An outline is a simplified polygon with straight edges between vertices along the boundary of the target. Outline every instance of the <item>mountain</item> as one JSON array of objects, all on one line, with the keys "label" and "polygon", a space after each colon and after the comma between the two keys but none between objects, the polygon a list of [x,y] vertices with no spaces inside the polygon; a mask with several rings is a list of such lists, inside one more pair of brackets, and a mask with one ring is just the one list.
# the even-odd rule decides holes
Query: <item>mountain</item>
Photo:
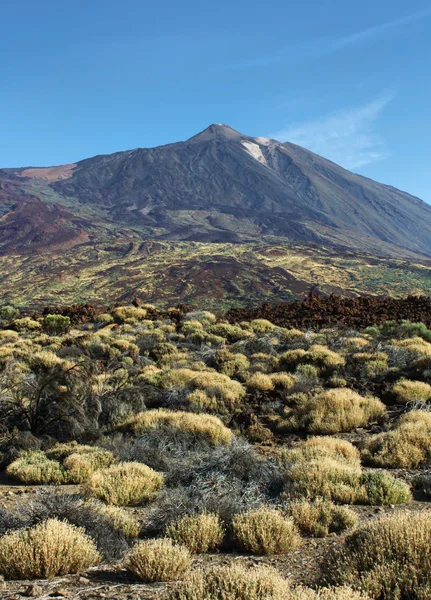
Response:
[{"label": "mountain", "polygon": [[83,205],[98,210],[100,218],[141,229],[145,237],[173,240],[236,242],[274,236],[302,242],[326,242],[382,252],[381,242],[431,256],[431,206],[409,194],[352,173],[296,145],[263,138],[254,138],[244,135],[225,125],[212,125],[186,141],[148,149],[139,149],[94,157],[74,164],[57,167],[8,170],[7,174],[29,181],[43,182],[57,197],[75,199],[75,206],[68,208],[80,218]]},{"label": "mountain", "polygon": [[146,294],[153,302],[161,298],[198,301],[201,295],[245,303],[267,299],[291,299],[317,287],[329,292],[398,294],[412,291],[428,293],[431,250],[431,206],[416,197],[350,172],[298,145],[244,135],[226,125],[213,125],[186,141],[153,148],[143,148],[90,158],[73,164],[0,170],[0,276],[5,296],[15,302],[18,286],[20,299],[50,301],[56,293],[65,294],[70,301],[102,300]]}]

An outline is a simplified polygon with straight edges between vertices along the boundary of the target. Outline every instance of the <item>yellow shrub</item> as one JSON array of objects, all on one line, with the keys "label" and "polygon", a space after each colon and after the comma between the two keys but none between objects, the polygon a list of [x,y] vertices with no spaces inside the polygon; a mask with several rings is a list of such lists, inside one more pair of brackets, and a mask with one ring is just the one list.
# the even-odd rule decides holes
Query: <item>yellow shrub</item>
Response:
[{"label": "yellow shrub", "polygon": [[266,333],[274,330],[276,326],[269,321],[265,319],[256,319],[251,321],[250,325],[252,330],[257,333]]},{"label": "yellow shrub", "polygon": [[423,357],[431,356],[431,344],[420,337],[414,337],[401,340],[392,340],[392,344],[398,347],[403,348],[419,356],[425,356]]},{"label": "yellow shrub", "polygon": [[0,573],[4,575],[6,579],[50,579],[58,575],[64,575],[78,572],[99,563],[100,557],[93,541],[85,534],[83,529],[78,528],[67,523],[52,519],[25,530],[11,531],[0,538]]},{"label": "yellow shrub", "polygon": [[317,498],[313,503],[306,500],[299,500],[290,503],[288,507],[288,513],[292,518],[296,526],[303,534],[318,537],[322,537],[326,536],[330,533],[339,533],[345,530],[354,528],[358,522],[358,517],[352,510],[346,507],[337,506],[330,501],[321,498]]},{"label": "yellow shrub", "polygon": [[283,372],[274,373],[270,374],[270,377],[275,387],[275,388],[279,388],[284,390],[289,389],[295,385],[296,381],[295,377],[287,373]]},{"label": "yellow shrub", "polygon": [[379,400],[371,396],[364,397],[352,390],[344,388],[335,388],[322,391],[314,396],[301,399],[292,410],[285,425],[293,430],[304,430],[310,433],[328,434],[351,431],[358,427],[367,425],[370,421],[383,415],[385,411],[385,405]]},{"label": "yellow shrub", "polygon": [[214,362],[218,372],[231,377],[248,369],[250,363],[248,359],[244,354],[238,353],[234,353],[226,349],[222,349],[217,351],[214,356]]},{"label": "yellow shrub", "polygon": [[315,499],[319,497],[339,503],[346,504],[363,503],[367,501],[365,490],[360,487],[361,467],[345,463],[329,458],[312,459],[308,462],[302,461],[293,464],[286,475],[287,491],[294,496]]},{"label": "yellow shrub", "polygon": [[364,337],[359,336],[357,337],[350,337],[342,338],[343,343],[347,348],[347,350],[350,350],[361,349],[369,345],[370,341],[370,340]]},{"label": "yellow shrub", "polygon": [[393,430],[375,435],[367,439],[362,454],[365,462],[374,466],[392,468],[416,468],[431,459],[431,413],[423,411],[412,411],[402,416]]},{"label": "yellow shrub", "polygon": [[301,361],[307,354],[305,350],[301,349],[293,349],[287,351],[279,356],[278,365],[280,369],[293,370]]},{"label": "yellow shrub", "polygon": [[143,464],[134,462],[128,463],[120,463],[103,470],[93,473],[85,483],[85,490],[88,495],[99,499],[109,504],[120,506],[137,505],[152,499],[163,484],[163,476],[149,467]]},{"label": "yellow shrub", "polygon": [[247,387],[249,391],[258,391],[263,392],[270,391],[274,389],[275,385],[272,379],[269,375],[262,373],[256,371],[247,381]]},{"label": "yellow shrub", "polygon": [[210,398],[204,391],[200,390],[196,390],[186,395],[186,400],[188,404],[192,409],[201,411],[218,412],[221,414],[224,412],[223,407],[219,406],[215,398]]},{"label": "yellow shrub", "polygon": [[33,485],[62,484],[69,482],[68,475],[60,463],[54,460],[48,459],[45,453],[41,451],[30,451],[22,453],[20,457],[14,461],[7,467],[6,471],[8,475],[24,483]]},{"label": "yellow shrub", "polygon": [[309,588],[299,587],[291,591],[291,595],[283,600],[370,600],[369,596],[364,593],[354,589],[349,586],[342,586],[340,587],[321,588],[314,590]]},{"label": "yellow shrub", "polygon": [[346,440],[330,437],[321,437],[317,436],[308,438],[305,442],[302,442],[292,449],[282,454],[282,458],[288,462],[294,462],[309,461],[315,459],[331,458],[337,461],[359,467],[360,465],[360,452],[355,446]]},{"label": "yellow shrub", "polygon": [[166,535],[177,543],[184,545],[194,554],[207,552],[218,548],[223,540],[224,534],[224,529],[218,515],[210,513],[203,513],[199,515],[185,516],[180,518],[170,524],[166,531]]},{"label": "yellow shrub", "polygon": [[235,515],[232,522],[233,532],[235,540],[238,545],[243,551],[261,555],[266,555],[283,554],[291,550],[299,544],[299,537],[292,519],[283,516],[279,511],[266,507],[262,507],[255,510],[245,513]]},{"label": "yellow shrub", "polygon": [[314,363],[318,365],[326,368],[333,367],[344,366],[345,362],[344,358],[336,352],[332,351],[325,346],[316,344],[310,347],[307,353],[307,357]]},{"label": "yellow shrub", "polygon": [[188,387],[192,389],[199,389],[205,392],[207,396],[212,397],[218,400],[218,404],[223,404],[229,409],[234,409],[238,406],[239,402],[245,395],[245,390],[240,383],[231,379],[226,375],[212,371],[195,371],[188,369],[173,369],[164,374],[160,379],[162,387],[166,389],[178,387]]},{"label": "yellow shrub", "polygon": [[113,506],[108,506],[96,500],[88,500],[85,504],[86,506],[90,506],[92,509],[103,517],[104,521],[108,520],[115,531],[121,532],[128,537],[133,538],[137,537],[139,535],[141,528],[139,522],[134,515],[121,507]]},{"label": "yellow shrub", "polygon": [[411,500],[410,489],[404,482],[396,479],[388,473],[377,471],[363,473],[361,469],[358,451],[349,442],[328,438],[312,438],[311,440],[301,444],[295,449],[282,453],[281,459],[287,467],[286,478],[286,496],[303,497],[314,500],[321,498],[344,504],[362,504],[387,505],[405,503]]},{"label": "yellow shrub", "polygon": [[189,550],[183,546],[174,544],[171,539],[161,538],[162,539],[147,540],[139,542],[135,545],[125,562],[126,568],[142,580],[146,582],[162,582],[178,580],[190,569],[191,563],[191,558]]},{"label": "yellow shrub", "polygon": [[30,357],[29,357],[28,361],[32,369],[36,370],[42,368],[46,369],[50,369],[63,364],[64,361],[51,351],[44,350],[35,353]]},{"label": "yellow shrub", "polygon": [[122,429],[140,435],[149,430],[163,428],[167,427],[181,430],[198,437],[207,439],[212,444],[229,444],[233,438],[233,434],[230,429],[224,426],[221,420],[215,416],[203,414],[198,414],[160,409],[161,410],[152,410],[140,413],[132,418],[120,427]]},{"label": "yellow shrub", "polygon": [[111,313],[115,320],[119,322],[126,322],[129,320],[138,320],[136,321],[144,320],[148,312],[145,308],[141,308],[132,306],[122,306],[114,309]]},{"label": "yellow shrub", "polygon": [[297,329],[278,328],[278,333],[282,339],[284,341],[288,343],[291,342],[298,342],[303,340],[304,338],[304,332],[301,331]]},{"label": "yellow shrub", "polygon": [[3,343],[16,341],[19,337],[19,333],[13,330],[1,330],[0,333],[0,340]]},{"label": "yellow shrub", "polygon": [[41,329],[41,325],[38,321],[34,320],[29,317],[23,317],[23,318],[15,320],[14,323],[14,327],[15,327],[20,331],[34,331],[40,329]]},{"label": "yellow shrub", "polygon": [[429,576],[431,569],[431,515],[427,510],[418,512],[397,512],[383,516],[364,525],[355,532],[348,536],[341,548],[336,548],[328,564],[328,577],[330,581],[339,584],[349,584],[360,590],[369,593],[372,598],[394,600],[427,599],[431,597],[431,581]]},{"label": "yellow shrub", "polygon": [[[289,594],[289,584],[280,574],[277,570],[267,566],[260,566],[248,569],[240,565],[214,567],[208,571],[198,570],[192,571],[185,580],[170,592],[167,600],[291,600]],[[355,600],[353,597],[348,600]]]},{"label": "yellow shrub", "polygon": [[216,318],[214,314],[208,311],[193,311],[188,313],[183,316],[183,322],[192,321],[197,321],[205,325],[211,324],[216,322]]},{"label": "yellow shrub", "polygon": [[241,340],[248,339],[254,337],[254,334],[250,331],[244,330],[240,327],[236,325],[232,325],[227,323],[220,323],[213,325],[209,328],[209,332],[214,335],[219,336],[232,343]]},{"label": "yellow shrub", "polygon": [[404,404],[414,401],[421,401],[425,402],[431,399],[431,385],[420,381],[413,381],[406,379],[402,379],[392,386],[392,391],[396,397],[397,401]]}]

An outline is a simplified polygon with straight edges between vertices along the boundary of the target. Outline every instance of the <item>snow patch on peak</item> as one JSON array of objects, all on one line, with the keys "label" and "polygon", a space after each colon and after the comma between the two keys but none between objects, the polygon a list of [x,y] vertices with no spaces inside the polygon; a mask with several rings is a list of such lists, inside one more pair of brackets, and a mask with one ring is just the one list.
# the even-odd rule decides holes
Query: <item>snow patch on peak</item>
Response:
[{"label": "snow patch on peak", "polygon": [[272,140],[268,138],[262,137],[258,137],[256,138],[255,139],[257,143],[264,145],[268,145],[270,144]]},{"label": "snow patch on peak", "polygon": [[242,141],[241,143],[249,154],[256,160],[262,164],[263,164],[268,167],[267,163],[266,158],[265,158],[259,145],[255,143],[246,141]]}]

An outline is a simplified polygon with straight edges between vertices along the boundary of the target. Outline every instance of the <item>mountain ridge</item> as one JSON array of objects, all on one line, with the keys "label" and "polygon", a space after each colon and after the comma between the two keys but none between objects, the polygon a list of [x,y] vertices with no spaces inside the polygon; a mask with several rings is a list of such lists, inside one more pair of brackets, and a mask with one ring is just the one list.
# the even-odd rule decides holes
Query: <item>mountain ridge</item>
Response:
[{"label": "mountain ridge", "polygon": [[[41,202],[50,222],[54,210],[61,216],[54,219],[60,242],[62,226],[68,231],[66,238],[71,239],[70,229],[77,231],[76,240],[97,238],[99,233],[109,237],[124,228],[129,228],[138,239],[154,239],[207,242],[245,242],[275,238],[297,243],[320,243],[404,257],[409,253],[431,256],[431,206],[414,196],[349,171],[324,158],[297,145],[268,138],[247,136],[224,124],[213,124],[187,140],[150,148],[138,148],[89,158],[70,164],[46,167],[26,167],[0,170],[0,228],[6,224],[11,232],[20,230],[20,215],[34,213],[34,206]],[[35,247],[33,238],[45,238],[47,233],[40,224],[39,231],[14,247],[13,235],[9,235],[6,243],[0,241],[0,253]]]}]

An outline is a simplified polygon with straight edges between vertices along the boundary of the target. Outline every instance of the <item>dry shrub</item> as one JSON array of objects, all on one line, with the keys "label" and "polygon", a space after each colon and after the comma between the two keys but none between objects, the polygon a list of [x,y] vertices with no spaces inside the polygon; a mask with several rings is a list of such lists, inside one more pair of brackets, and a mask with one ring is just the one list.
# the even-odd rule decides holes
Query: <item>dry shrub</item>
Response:
[{"label": "dry shrub", "polygon": [[348,584],[369,594],[372,598],[388,600],[428,600],[431,596],[431,581],[429,576],[431,568],[431,515],[427,510],[416,513],[406,512],[398,512],[386,515],[365,525],[346,538],[342,547],[335,550],[327,565],[326,576],[331,583]]},{"label": "dry shrub", "polygon": [[328,347],[317,344],[312,345],[307,353],[306,358],[317,365],[326,369],[331,368],[340,367],[345,365],[345,361],[344,357],[337,353],[329,349]]},{"label": "dry shrub", "polygon": [[257,391],[264,392],[273,390],[275,385],[270,375],[265,374],[260,372],[254,372],[251,376],[247,381],[247,389],[252,392]]},{"label": "dry shrub", "polygon": [[368,464],[379,467],[396,468],[415,468],[431,459],[431,413],[416,410],[405,414],[399,420],[394,430],[377,434],[366,441],[362,454],[364,461]]},{"label": "dry shrub", "polygon": [[365,377],[373,377],[387,370],[388,366],[388,355],[382,352],[360,352],[352,355],[351,360],[355,367],[360,370],[361,375]]},{"label": "dry shrub", "polygon": [[292,449],[282,455],[282,459],[289,462],[307,461],[317,459],[329,458],[354,466],[360,466],[360,451],[351,443],[346,440],[332,437],[325,437],[315,436],[309,438]]},{"label": "dry shrub", "polygon": [[256,333],[266,333],[274,330],[276,326],[269,321],[265,319],[255,319],[250,322],[250,326],[252,330]]},{"label": "dry shrub", "polygon": [[218,323],[208,328],[210,333],[223,338],[231,343],[234,343],[238,341],[248,339],[254,337],[254,334],[250,331],[245,330],[240,327],[236,325],[232,325],[227,323]]},{"label": "dry shrub", "polygon": [[170,538],[176,542],[185,546],[194,554],[207,552],[218,548],[223,541],[224,533],[224,528],[218,515],[211,513],[203,513],[198,515],[184,516],[170,523],[166,531],[166,536]]},{"label": "dry shrub", "polygon": [[285,422],[285,426],[293,430],[304,430],[310,433],[329,434],[344,432],[349,432],[358,427],[365,426],[371,421],[383,415],[385,411],[385,406],[380,400],[371,396],[364,397],[352,390],[344,388],[327,389],[311,397],[301,395],[292,409],[291,414]]},{"label": "dry shrub", "polygon": [[112,465],[115,461],[113,454],[100,448],[80,445],[75,442],[65,444],[58,444],[46,452],[38,451],[25,452],[19,458],[9,465],[7,472],[11,476],[27,484],[41,485],[50,484],[82,483],[93,473],[98,470]]},{"label": "dry shrub", "polygon": [[230,377],[238,374],[248,369],[250,364],[248,358],[244,354],[238,353],[234,353],[227,349],[222,349],[215,352],[212,365],[213,364],[217,370],[219,372]]},{"label": "dry shrub", "polygon": [[276,389],[280,389],[285,390],[289,389],[295,385],[296,381],[295,377],[287,373],[283,372],[279,372],[277,373],[273,373],[269,375]]},{"label": "dry shrub", "polygon": [[117,461],[114,456],[110,451],[99,448],[86,446],[78,446],[75,452],[73,452],[66,457],[63,462],[63,466],[67,472],[69,481],[78,484],[84,482],[93,473],[101,469],[109,467]]},{"label": "dry shrub", "polygon": [[316,458],[309,461],[300,460],[291,466],[286,475],[286,491],[290,495],[314,499],[320,497],[343,504],[366,503],[366,497],[363,489],[360,485],[361,467],[341,462],[330,458]]},{"label": "dry shrub", "polygon": [[7,474],[15,479],[27,484],[38,485],[42,485],[54,483],[59,484],[63,484],[68,482],[67,474],[59,462],[47,458],[44,452],[38,450],[34,451],[23,452],[20,457],[11,463],[6,470]]},{"label": "dry shrub", "polygon": [[292,519],[284,516],[280,511],[263,506],[255,510],[245,513],[235,515],[232,522],[233,533],[236,544],[244,551],[259,555],[266,555],[283,554],[288,552],[298,545],[299,541],[299,537]]},{"label": "dry shrub", "polygon": [[411,352],[417,356],[426,357],[431,356],[431,343],[427,342],[422,338],[417,336],[415,337],[399,340],[392,340],[392,344],[397,347],[405,349]]},{"label": "dry shrub", "polygon": [[321,588],[315,590],[304,587],[300,587],[293,589],[289,595],[282,600],[370,600],[369,596],[349,586]]},{"label": "dry shrub", "polygon": [[314,500],[322,498],[343,504],[367,504],[388,505],[409,502],[411,498],[409,487],[403,482],[386,473],[362,473],[360,464],[359,451],[344,439],[314,437],[300,444],[295,448],[282,454],[281,459],[288,467],[286,473],[286,494],[295,498],[299,497]]},{"label": "dry shrub", "polygon": [[219,406],[228,410],[236,409],[245,395],[245,390],[239,382],[231,379],[226,375],[213,371],[194,371],[190,369],[181,368],[183,369],[173,369],[165,373],[160,380],[160,384],[164,389],[177,388],[188,388],[192,390],[202,390],[210,397],[215,398]]},{"label": "dry shrub", "polygon": [[94,543],[81,529],[69,524],[54,519],[50,519],[29,529],[10,532],[0,538],[0,573],[4,575],[6,579],[49,579],[59,575],[75,573],[98,563],[100,558]]},{"label": "dry shrub", "polygon": [[126,557],[125,565],[128,570],[143,581],[148,582],[159,582],[174,581],[179,579],[190,569],[191,563],[191,556],[189,551],[186,547],[179,545],[175,545],[171,539],[165,538],[141,541],[136,544],[127,558]]},{"label": "dry shrub", "polygon": [[406,379],[402,379],[392,386],[392,391],[399,403],[405,404],[417,401],[425,402],[431,399],[431,385],[427,383],[419,381],[414,381]]},{"label": "dry shrub", "polygon": [[88,506],[97,514],[101,516],[105,522],[109,522],[114,531],[120,532],[129,538],[135,538],[139,535],[141,528],[139,522],[134,515],[122,508],[117,506],[107,506],[96,501],[88,500],[83,506]]},{"label": "dry shrub", "polygon": [[307,354],[304,349],[293,349],[287,351],[279,356],[278,365],[280,369],[294,370],[295,368]]},{"label": "dry shrub", "polygon": [[144,464],[133,462],[127,463],[120,463],[103,470],[93,473],[85,483],[85,490],[88,495],[99,499],[109,504],[116,506],[120,506],[137,505],[152,499],[163,484],[163,476]]},{"label": "dry shrub", "polygon": [[120,323],[125,323],[129,322],[134,324],[135,321],[140,321],[145,319],[147,315],[148,311],[144,308],[137,307],[131,306],[121,306],[114,309],[111,314],[115,320]]},{"label": "dry shrub", "polygon": [[248,569],[240,565],[214,567],[207,571],[197,570],[190,573],[185,580],[170,592],[168,600],[289,600],[289,583],[274,569],[267,566],[260,566]]},{"label": "dry shrub", "polygon": [[224,426],[221,420],[217,417],[210,415],[175,411],[161,410],[150,410],[134,416],[121,426],[120,429],[141,435],[151,430],[163,429],[167,428],[186,432],[193,436],[206,440],[213,445],[217,445],[221,444],[226,445],[232,441],[233,437],[231,430]]},{"label": "dry shrub", "polygon": [[208,311],[192,311],[192,312],[185,314],[182,319],[183,322],[192,321],[197,321],[205,325],[212,324],[216,322],[216,318],[214,314]]},{"label": "dry shrub", "polygon": [[296,526],[303,534],[318,537],[324,537],[332,533],[339,533],[347,529],[353,529],[358,524],[358,518],[355,512],[348,508],[343,506],[337,506],[330,501],[321,498],[317,498],[313,503],[305,500],[299,500],[291,503],[288,507],[288,513],[292,518]]}]

